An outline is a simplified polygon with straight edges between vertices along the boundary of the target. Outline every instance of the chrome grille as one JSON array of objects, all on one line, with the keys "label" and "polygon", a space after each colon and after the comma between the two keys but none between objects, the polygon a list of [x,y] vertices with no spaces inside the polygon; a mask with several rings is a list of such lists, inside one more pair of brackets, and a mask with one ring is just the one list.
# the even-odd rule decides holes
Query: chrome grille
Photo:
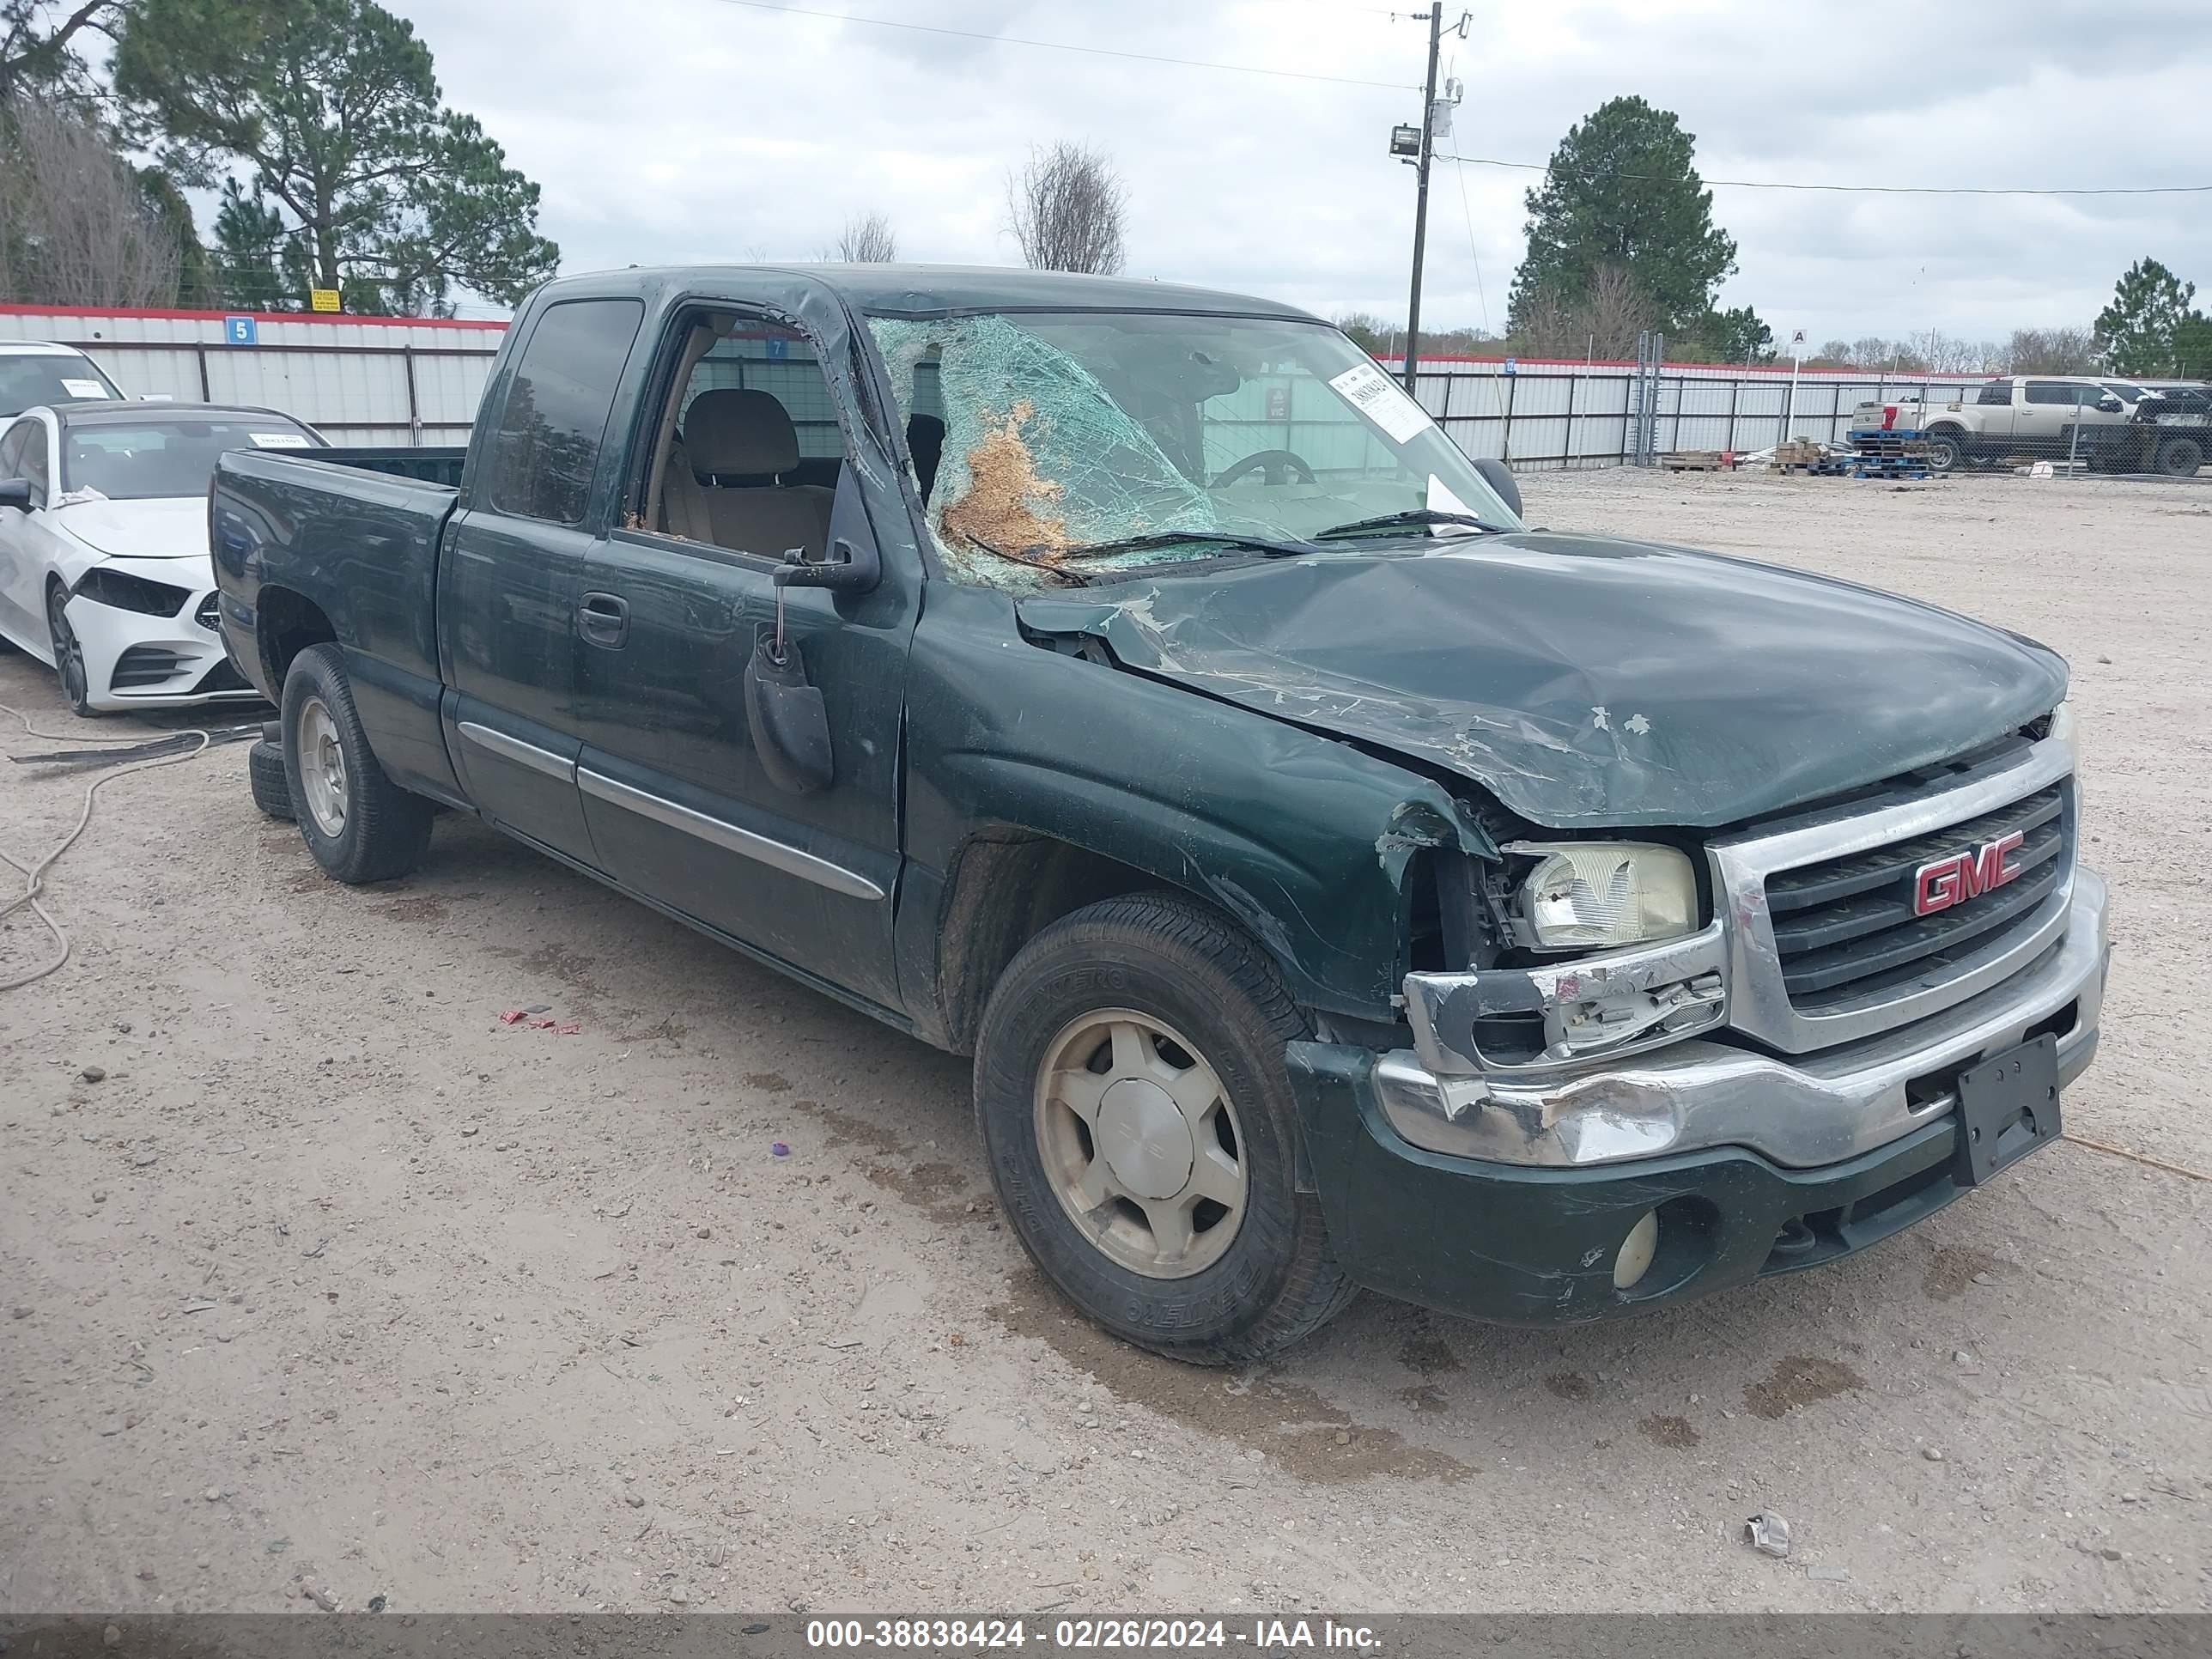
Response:
[{"label": "chrome grille", "polygon": [[[1777,873],[1766,881],[1767,903],[1784,988],[1794,1007],[1810,1012],[1836,1012],[1905,989],[1937,986],[1966,957],[2002,939],[2006,930],[2027,924],[2056,888],[2068,863],[2063,792],[2054,785],[1995,811],[1864,854]],[[2008,862],[2020,873],[2004,884],[1925,916],[1915,914],[1917,874],[1928,863],[2016,832],[2024,838]]]},{"label": "chrome grille", "polygon": [[[1747,829],[1708,843],[1716,890],[1729,910],[1729,1025],[1784,1053],[1809,1053],[1886,1032],[1960,1003],[2030,966],[2063,934],[2077,854],[2072,737],[2054,732],[1967,762]],[[2010,858],[2017,877],[1924,916],[1914,914],[1917,873],[1927,863],[1979,848],[2016,831],[2023,839]]]}]

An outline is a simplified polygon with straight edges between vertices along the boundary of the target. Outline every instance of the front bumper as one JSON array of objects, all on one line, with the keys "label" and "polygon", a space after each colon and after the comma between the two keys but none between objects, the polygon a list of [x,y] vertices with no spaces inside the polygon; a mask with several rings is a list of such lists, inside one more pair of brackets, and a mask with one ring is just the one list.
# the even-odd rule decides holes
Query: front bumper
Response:
[{"label": "front bumper", "polygon": [[151,615],[104,604],[81,594],[68,599],[64,612],[83,653],[90,703],[102,710],[185,707],[228,701],[260,701],[260,696],[232,665],[220,635],[194,619],[209,592],[197,588],[175,617]]},{"label": "front bumper", "polygon": [[[2006,982],[1942,1013],[1837,1050],[1782,1060],[1753,1049],[1693,1038],[1549,1085],[1431,1075],[1408,1050],[1381,1055],[1341,1044],[1293,1043],[1287,1052],[1310,1161],[1335,1251],[1354,1279],[1382,1292],[1466,1316],[1525,1325],[1572,1322],[1707,1292],[1849,1255],[1930,1214],[1963,1193],[1970,1180],[1957,1155],[1957,1074],[1990,1055],[2045,1032],[2057,1037],[2060,1083],[2078,1078],[2094,1054],[2106,957],[2105,885],[2094,872],[2078,870],[2066,933],[2045,958]],[[1628,1291],[1615,1288],[1613,1265],[1638,1222],[1657,1212],[1658,1249],[1649,1271]]]},{"label": "front bumper", "polygon": [[1816,1167],[1874,1150],[1946,1114],[1955,1103],[1948,1079],[1986,1055],[2049,1030],[2057,1036],[2062,1083],[2084,1069],[2095,1046],[2107,953],[2106,886],[2094,871],[2077,866],[2063,932],[2034,963],[1964,1002],[1893,1030],[1810,1054],[1778,1057],[1755,1047],[1704,1038],[1683,1038],[1662,1048],[1543,1075],[1435,1075],[1410,1049],[1379,1056],[1373,1082],[1382,1111],[1403,1139],[1432,1152],[1516,1164],[1573,1167],[1725,1146],[1743,1146],[1787,1168]]}]

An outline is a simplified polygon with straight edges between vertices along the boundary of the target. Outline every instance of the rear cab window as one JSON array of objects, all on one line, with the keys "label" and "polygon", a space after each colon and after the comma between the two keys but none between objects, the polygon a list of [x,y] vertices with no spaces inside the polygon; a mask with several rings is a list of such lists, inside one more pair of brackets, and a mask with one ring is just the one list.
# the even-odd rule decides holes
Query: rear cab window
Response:
[{"label": "rear cab window", "polygon": [[1999,381],[1988,384],[1982,387],[1977,401],[1978,406],[2009,406],[2012,401],[2013,387],[2010,381]]},{"label": "rear cab window", "polygon": [[571,527],[583,524],[619,380],[643,321],[643,302],[631,298],[566,301],[551,306],[538,318],[517,362],[487,459],[489,503],[499,513]]}]

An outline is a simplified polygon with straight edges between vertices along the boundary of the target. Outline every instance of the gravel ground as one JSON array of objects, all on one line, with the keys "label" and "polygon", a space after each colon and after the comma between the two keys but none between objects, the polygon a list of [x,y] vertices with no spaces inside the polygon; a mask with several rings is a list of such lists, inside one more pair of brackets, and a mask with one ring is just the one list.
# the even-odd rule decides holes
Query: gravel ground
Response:
[{"label": "gravel ground", "polygon": [[[1069,1318],[996,1221],[970,1129],[966,1070],[464,821],[441,820],[428,865],[410,881],[354,891],[322,879],[290,830],[255,815],[240,744],[116,783],[49,887],[77,956],[0,1010],[0,1611],[268,1609],[331,1603],[428,1609],[1753,1609],[2202,1608],[2212,1602],[2212,1386],[2203,1313],[2212,1295],[2212,1189],[2193,1178],[2069,1143],[1861,1258],[1641,1320],[1541,1334],[1466,1326],[1370,1297],[1281,1364],[1233,1375],[1188,1370],[1127,1349]],[[2087,747],[2088,853],[2116,884],[2116,962],[2101,1060],[2066,1102],[2077,1133],[2212,1171],[2205,1001],[2157,1002],[2157,988],[2201,983],[2212,921],[2212,693],[2206,683],[2212,489],[1972,477],[1905,489],[1842,481],[1610,472],[1527,479],[1536,520],[1767,556],[1953,604],[2049,641],[2072,658]],[[25,857],[75,821],[82,776],[0,766],[0,846]],[[0,699],[68,732],[49,674],[6,653]],[[1754,1555],[1735,1534],[1762,1507],[1793,1523],[1790,1560]],[[0,978],[52,948],[21,911],[0,925]],[[501,1025],[497,1012],[540,1003],[576,1035]],[[11,755],[51,746],[0,730]]]}]

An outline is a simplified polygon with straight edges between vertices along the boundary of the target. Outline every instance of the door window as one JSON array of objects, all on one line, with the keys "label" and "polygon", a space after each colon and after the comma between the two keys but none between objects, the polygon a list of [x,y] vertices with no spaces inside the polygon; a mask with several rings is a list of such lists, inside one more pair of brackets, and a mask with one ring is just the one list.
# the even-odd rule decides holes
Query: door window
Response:
[{"label": "door window", "polygon": [[32,506],[43,508],[48,499],[50,474],[48,434],[43,422],[29,421],[22,423],[26,429],[20,474],[30,483]]},{"label": "door window", "polygon": [[21,462],[28,433],[38,429],[34,421],[22,421],[18,422],[0,439],[0,481],[24,477]]},{"label": "door window", "polygon": [[1984,406],[2009,406],[2012,400],[2012,383],[2001,381],[1986,385],[1981,388],[1977,405]]},{"label": "door window", "polygon": [[642,303],[634,299],[571,301],[550,307],[538,320],[516,368],[488,459],[490,503],[499,512],[563,526],[580,526],[586,513],[590,486],[602,447],[618,382],[642,319]]},{"label": "door window", "polygon": [[2075,395],[2076,388],[2066,383],[2049,381],[2030,381],[2027,386],[2026,402],[2031,404],[2072,405],[2077,401]]},{"label": "door window", "polygon": [[797,331],[757,317],[726,314],[692,317],[677,337],[686,342],[677,363],[690,365],[672,411],[674,418],[638,458],[629,499],[637,501],[657,477],[659,492],[641,527],[775,561],[794,549],[817,558],[827,545],[832,505],[843,468],[845,447],[834,398],[810,341]]}]

